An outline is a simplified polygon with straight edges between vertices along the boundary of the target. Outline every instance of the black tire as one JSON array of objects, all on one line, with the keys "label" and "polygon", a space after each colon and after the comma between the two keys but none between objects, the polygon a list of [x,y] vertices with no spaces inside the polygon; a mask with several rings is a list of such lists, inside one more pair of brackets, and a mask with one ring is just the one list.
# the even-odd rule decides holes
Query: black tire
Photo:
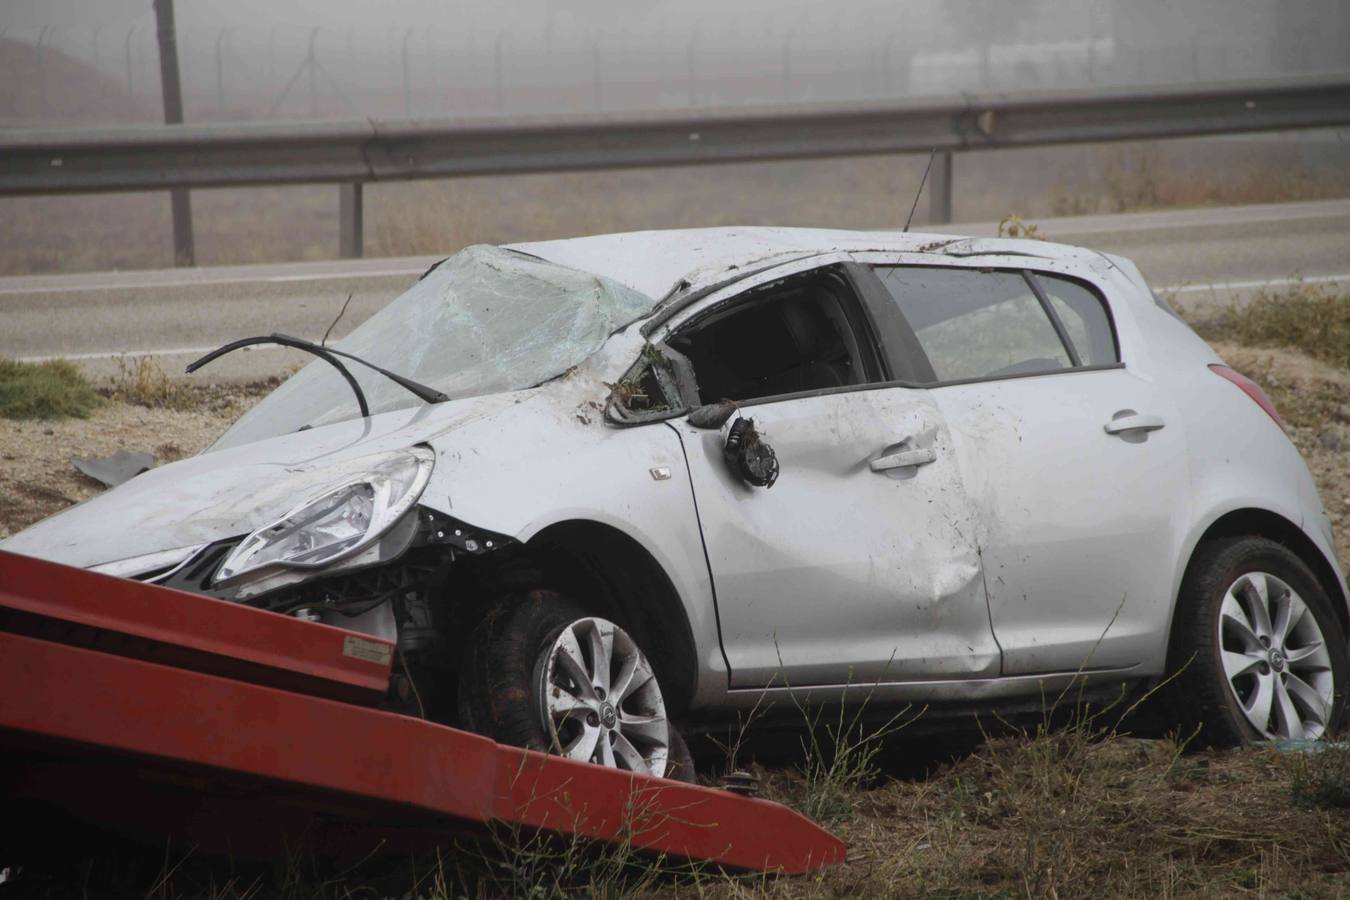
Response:
[{"label": "black tire", "polygon": [[[470,637],[461,663],[458,691],[459,720],[463,727],[503,743],[543,752],[551,751],[551,738],[538,711],[536,662],[566,626],[588,616],[580,606],[554,591],[532,590],[526,593],[509,595],[491,606]],[[670,734],[666,778],[693,783],[695,779],[693,761],[685,743],[672,723]]]},{"label": "black tire", "polygon": [[669,740],[667,766],[664,777],[677,781],[692,784],[697,783],[694,760],[685,740],[675,725],[671,723]]},{"label": "black tire", "polygon": [[1348,663],[1345,632],[1323,587],[1304,562],[1285,546],[1260,536],[1217,539],[1200,545],[1188,569],[1178,598],[1170,636],[1167,671],[1170,679],[1161,689],[1162,707],[1182,740],[1194,735],[1200,745],[1221,748],[1263,742],[1267,737],[1252,725],[1240,706],[1223,668],[1219,635],[1220,608],[1227,590],[1245,573],[1264,572],[1276,576],[1294,590],[1305,603],[1325,639],[1333,682],[1332,700],[1325,733],[1329,738],[1339,730],[1345,709]]}]

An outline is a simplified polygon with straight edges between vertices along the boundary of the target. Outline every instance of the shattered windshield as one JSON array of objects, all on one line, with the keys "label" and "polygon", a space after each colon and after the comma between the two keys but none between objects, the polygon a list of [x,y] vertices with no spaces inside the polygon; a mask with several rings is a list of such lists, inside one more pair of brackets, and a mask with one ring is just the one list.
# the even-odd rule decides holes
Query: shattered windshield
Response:
[{"label": "shattered windshield", "polygon": [[[586,360],[619,328],[649,313],[657,301],[612,280],[550,263],[524,254],[487,245],[468,247],[438,265],[416,284],[333,346],[441,391],[453,399],[524,389],[555,377]],[[220,449],[360,416],[353,391],[327,362],[315,359],[240,418],[211,448]],[[421,400],[391,381],[352,363],[348,365],[366,393],[372,415],[420,404]]]}]

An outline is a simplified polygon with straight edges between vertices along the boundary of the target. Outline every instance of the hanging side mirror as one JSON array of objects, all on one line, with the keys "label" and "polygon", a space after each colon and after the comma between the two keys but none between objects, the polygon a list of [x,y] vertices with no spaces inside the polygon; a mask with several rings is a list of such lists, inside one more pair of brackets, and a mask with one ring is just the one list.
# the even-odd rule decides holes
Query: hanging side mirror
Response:
[{"label": "hanging side mirror", "polygon": [[760,436],[752,419],[738,418],[730,427],[723,449],[723,455],[732,472],[753,486],[771,488],[779,476],[780,468],[775,452]]}]

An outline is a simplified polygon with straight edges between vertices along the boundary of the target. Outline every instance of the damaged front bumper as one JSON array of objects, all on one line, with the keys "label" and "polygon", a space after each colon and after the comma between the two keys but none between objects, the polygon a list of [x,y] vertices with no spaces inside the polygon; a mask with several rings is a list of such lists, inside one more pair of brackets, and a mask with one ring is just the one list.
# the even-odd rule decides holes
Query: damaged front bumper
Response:
[{"label": "damaged front bumper", "polygon": [[220,568],[248,538],[244,535],[207,544],[162,551],[92,567],[94,571],[230,601],[397,641],[405,652],[424,644],[431,628],[429,604],[444,583],[450,567],[459,558],[480,556],[515,545],[515,539],[474,527],[427,508],[413,507],[370,546],[353,555],[319,569],[260,571],[252,578],[218,579]]}]

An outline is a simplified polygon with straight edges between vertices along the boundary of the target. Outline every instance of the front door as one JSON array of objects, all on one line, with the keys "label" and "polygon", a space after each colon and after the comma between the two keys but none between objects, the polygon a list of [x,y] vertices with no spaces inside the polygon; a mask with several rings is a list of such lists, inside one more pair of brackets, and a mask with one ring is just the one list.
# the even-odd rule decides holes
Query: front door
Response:
[{"label": "front door", "polygon": [[779,460],[779,476],[771,487],[754,487],[734,470],[723,453],[726,436],[736,417],[720,429],[699,429],[684,418],[671,423],[683,440],[714,586],[722,640],[734,687],[795,686],[987,677],[999,673],[1000,658],[990,625],[975,529],[949,431],[933,398],[926,390],[882,385],[890,374],[871,335],[872,323],[844,270],[826,268],[764,278],[765,285],[714,296],[674,329],[667,343],[691,360],[704,402],[732,398]]}]

